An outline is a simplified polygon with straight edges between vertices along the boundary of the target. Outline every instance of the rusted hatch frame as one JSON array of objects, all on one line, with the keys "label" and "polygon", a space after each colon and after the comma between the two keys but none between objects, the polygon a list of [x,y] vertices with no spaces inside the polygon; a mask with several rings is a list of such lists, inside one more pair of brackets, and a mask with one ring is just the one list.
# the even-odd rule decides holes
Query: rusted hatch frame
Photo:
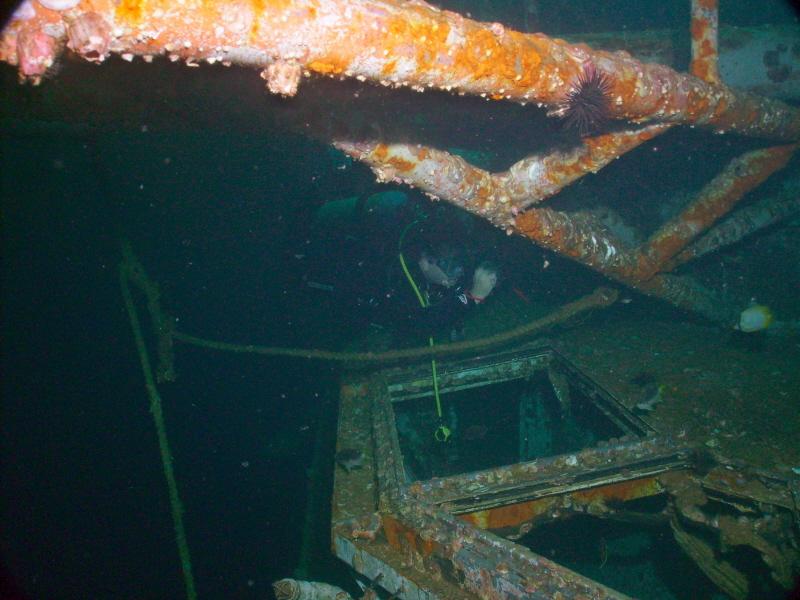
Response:
[{"label": "rusted hatch frame", "polygon": [[692,460],[692,451],[676,448],[669,440],[661,438],[622,444],[602,449],[589,449],[581,452],[444,478],[438,478],[413,484],[410,490],[414,497],[436,504],[443,504],[455,514],[487,509],[624,482],[651,477],[667,471],[690,467]]},{"label": "rusted hatch frame", "polygon": [[[443,363],[438,366],[438,380],[439,390],[442,394],[496,384],[527,377],[546,368],[552,362],[553,350],[543,343],[537,343],[516,350]],[[393,369],[387,372],[387,389],[394,402],[414,399],[434,394],[429,363],[405,369]]]},{"label": "rusted hatch frame", "polygon": [[[583,393],[610,420],[628,435],[643,436],[654,431],[651,426],[626,409],[622,403],[612,394],[595,383],[544,341],[529,346],[523,351],[501,353],[494,355],[441,364],[438,368],[439,393],[444,394],[490,385],[494,385],[528,377],[546,369],[556,392],[558,386],[553,377],[554,371],[563,375],[569,383]],[[394,402],[416,399],[434,394],[429,365],[407,370],[394,369],[388,375],[387,388]]]},{"label": "rusted hatch frame", "polygon": [[692,463],[691,449],[676,447],[669,439],[656,437],[647,425],[628,412],[610,393],[591,386],[592,382],[549,347],[538,343],[522,350],[443,364],[440,379],[442,393],[519,379],[543,370],[565,373],[594,404],[602,404],[626,432],[633,433],[616,444],[555,457],[423,482],[406,482],[392,403],[431,394],[430,381],[424,366],[386,370],[342,387],[338,448],[357,446],[365,453],[365,469],[348,473],[338,468],[335,476],[333,534],[335,554],[400,598],[505,598],[509,597],[544,598],[560,597],[627,598],[619,593],[536,554],[509,540],[477,527],[476,522],[455,513],[473,512],[554,497],[585,494],[587,500],[608,490],[611,497],[624,493],[637,497],[662,492],[654,476],[665,471],[684,468]]},{"label": "rusted hatch frame", "polygon": [[[447,580],[482,598],[501,598],[516,597],[550,599],[559,594],[564,598],[584,597],[618,599],[628,597],[534,553],[519,545],[456,517],[452,512],[417,495],[414,491],[416,483],[405,483],[398,436],[394,423],[393,403],[387,387],[373,397],[373,428],[376,460],[388,466],[379,481],[381,503],[383,508],[383,532],[390,546],[417,566],[418,570],[439,580]],[[490,365],[496,357],[487,357],[486,361]]]}]

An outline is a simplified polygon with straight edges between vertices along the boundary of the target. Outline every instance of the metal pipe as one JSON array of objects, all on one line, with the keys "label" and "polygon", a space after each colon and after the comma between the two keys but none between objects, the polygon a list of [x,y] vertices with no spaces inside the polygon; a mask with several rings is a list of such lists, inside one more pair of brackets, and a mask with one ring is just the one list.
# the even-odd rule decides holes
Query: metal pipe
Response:
[{"label": "metal pipe", "polygon": [[588,68],[609,79],[609,116],[638,122],[664,121],[699,125],[746,135],[788,141],[800,139],[800,111],[781,102],[744,93],[654,64],[645,64],[622,52],[604,52],[538,34],[526,34],[508,29],[499,23],[481,23],[417,0],[410,2],[378,0],[268,0],[255,4],[234,0],[173,3],[102,0],[67,0],[47,5],[68,6],[62,10],[49,10],[40,3],[25,2],[1,33],[0,60],[18,66],[21,78],[38,82],[65,46],[92,62],[101,62],[112,52],[130,60],[137,55],[149,60],[160,54],[195,65],[202,61],[260,67],[271,91],[292,96],[303,75],[312,73],[369,80],[386,85],[405,85],[421,91],[431,88],[558,108]]}]

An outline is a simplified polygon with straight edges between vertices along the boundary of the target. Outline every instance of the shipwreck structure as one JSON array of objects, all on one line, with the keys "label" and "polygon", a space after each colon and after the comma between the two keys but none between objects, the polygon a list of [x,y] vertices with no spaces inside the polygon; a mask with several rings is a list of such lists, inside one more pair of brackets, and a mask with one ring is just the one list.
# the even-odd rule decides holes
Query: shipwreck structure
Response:
[{"label": "shipwreck structure", "polygon": [[[800,138],[800,110],[784,101],[727,86],[721,69],[717,0],[692,0],[690,73],[638,59],[624,50],[601,50],[536,33],[516,31],[498,22],[479,22],[420,0],[266,0],[262,1],[26,0],[19,5],[0,36],[0,60],[16,67],[22,82],[39,85],[64,51],[96,64],[114,54],[126,61],[237,65],[257,70],[268,92],[290,98],[301,93],[304,79],[314,77],[353,79],[381,86],[484,97],[490,102],[514,103],[562,117],[583,81],[594,80],[603,95],[604,126],[585,131],[571,145],[520,158],[504,171],[492,172],[447,149],[392,139],[330,139],[335,148],[372,168],[378,180],[412,186],[598,272],[612,280],[729,326],[744,307],[678,270],[681,265],[794,214],[800,209],[800,179],[787,176],[775,194],[736,208],[745,197],[792,161]],[[634,412],[635,401],[615,393],[577,363],[580,345],[543,341],[514,349],[440,363],[438,382],[432,382],[429,365],[391,368],[374,373],[349,375],[342,388],[337,448],[364,457],[360,469],[336,469],[332,525],[334,553],[375,584],[400,598],[624,598],[623,594],[569,569],[525,545],[536,528],[576,515],[664,525],[712,581],[733,598],[747,598],[753,587],[730,550],[744,548],[759,561],[760,574],[782,589],[791,588],[799,571],[798,540],[800,490],[797,477],[716,455],[717,439],[693,436],[678,428],[659,428]],[[753,139],[753,145],[729,163],[677,212],[637,245],[621,238],[593,212],[557,210],[546,203],[563,189],[678,126]],[[480,454],[436,454],[422,443],[420,416],[438,393],[454,398],[475,393],[494,410],[514,406],[502,435],[511,441],[500,464],[482,462]],[[539,425],[546,418],[576,432],[565,447],[553,445]],[[172,341],[192,342],[189,336],[160,330],[163,354],[170,354]],[[764,63],[773,83],[785,74],[776,58]],[[478,422],[470,435],[474,448],[487,435]],[[581,429],[577,420],[588,413],[599,426]],[[764,81],[758,91],[773,91]]]},{"label": "shipwreck structure", "polygon": [[[628,598],[529,549],[542,525],[569,521],[576,516],[615,520],[643,527],[660,524],[671,530],[677,542],[712,581],[733,598],[744,598],[755,592],[733,550],[746,547],[761,559],[744,562],[759,563],[780,588],[792,588],[800,566],[797,544],[797,482],[738,462],[719,462],[701,445],[660,432],[629,410],[629,403],[609,392],[575,366],[568,355],[545,341],[512,351],[439,364],[438,389],[461,422],[460,442],[435,445],[429,433],[435,390],[427,367],[389,369],[369,376],[352,378],[342,386],[337,448],[356,450],[364,454],[364,468],[354,470],[336,469],[333,505],[333,542],[335,553],[360,573],[401,598]],[[587,539],[574,542],[580,545],[592,544]]]},{"label": "shipwreck structure", "polygon": [[[411,359],[433,356],[430,347],[382,353],[344,353],[237,345],[206,340],[180,332],[161,305],[159,290],[126,244],[119,277],[145,375],[167,475],[188,596],[195,597],[191,569],[157,384],[175,380],[174,353],[180,343],[207,349],[341,361],[360,366],[344,375],[340,389],[331,516],[332,551],[366,580],[364,598],[376,598],[378,586],[396,598],[456,599],[475,598],[628,598],[625,592],[597,581],[607,561],[628,561],[605,537],[591,538],[592,523],[609,522],[657,536],[659,550],[640,546],[635,555],[660,556],[669,537],[705,577],[733,599],[780,597],[796,584],[800,568],[800,468],[783,462],[797,460],[796,435],[797,413],[780,398],[798,389],[799,376],[790,358],[766,362],[770,378],[784,371],[780,386],[766,393],[762,380],[752,387],[742,377],[740,361],[745,358],[749,372],[761,370],[746,355],[718,346],[722,360],[680,362],[708,329],[669,329],[674,345],[647,351],[653,340],[667,337],[663,328],[650,333],[639,323],[613,337],[604,325],[576,328],[528,343],[509,345],[518,335],[501,335],[472,342],[441,345],[433,378],[430,362],[410,363]],[[541,334],[615,301],[615,292],[602,289],[525,328]],[[589,550],[591,574],[569,567],[542,542],[545,529],[569,540],[564,530],[577,520],[583,529],[570,544]],[[274,583],[277,598],[350,598],[342,589],[323,583],[284,579]],[[132,293],[134,288],[143,294],[158,358],[151,363]],[[657,399],[629,384],[643,367],[658,382]],[[717,379],[739,378],[742,389],[715,402]],[[759,419],[770,418],[785,426],[784,437],[775,423],[761,430],[750,423],[757,402]],[[364,371],[364,363],[404,364]],[[446,439],[436,435],[444,423],[449,429]],[[777,396],[783,415],[769,396]],[[652,412],[654,402],[666,408]]]},{"label": "shipwreck structure", "polygon": [[[743,307],[729,304],[693,279],[671,273],[676,267],[797,211],[797,181],[788,180],[782,192],[735,212],[738,201],[790,161],[800,134],[800,110],[782,102],[729,87],[720,79],[717,1],[692,0],[690,73],[679,73],[664,65],[643,62],[624,51],[601,51],[540,34],[515,31],[497,22],[481,23],[421,1],[349,0],[266,2],[255,5],[236,1],[167,3],[60,0],[24,0],[15,11],[0,40],[0,59],[17,67],[21,80],[38,84],[65,49],[98,64],[114,53],[129,61],[139,57],[148,62],[161,55],[194,67],[202,63],[248,66],[259,70],[269,92],[293,97],[306,76],[350,78],[382,85],[482,96],[493,101],[532,104],[559,114],[588,73],[602,80],[606,116],[622,126],[590,133],[571,149],[523,157],[505,172],[490,173],[447,151],[389,139],[332,140],[341,150],[370,165],[380,180],[402,182],[466,209],[513,233],[577,261],[623,284],[728,325]],[[632,247],[590,213],[557,211],[540,203],[588,173],[593,173],[672,127],[684,125],[766,140],[775,145],[747,151],[709,182],[675,217],[666,221],[641,244]],[[778,80],[776,61],[765,61],[765,68]]]}]

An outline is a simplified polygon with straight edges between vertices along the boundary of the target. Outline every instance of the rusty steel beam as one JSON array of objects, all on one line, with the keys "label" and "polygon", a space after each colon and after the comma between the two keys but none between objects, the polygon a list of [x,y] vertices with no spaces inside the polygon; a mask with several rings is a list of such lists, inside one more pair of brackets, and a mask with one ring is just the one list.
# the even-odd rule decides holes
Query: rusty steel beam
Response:
[{"label": "rusty steel beam", "polygon": [[637,282],[633,287],[644,294],[664,300],[681,309],[698,314],[727,328],[733,327],[737,322],[742,306],[733,300],[726,300],[718,293],[707,288],[694,279],[686,276],[678,276],[667,273],[661,273],[645,281]]},{"label": "rusty steel beam", "polygon": [[710,230],[693,244],[678,254],[674,259],[664,266],[665,270],[672,270],[678,266],[710,252],[715,251],[724,246],[735,243],[754,232],[769,226],[783,219],[800,212],[800,182],[795,178],[792,185],[785,186],[781,192],[753,205],[744,207]]},{"label": "rusty steel beam", "polygon": [[548,198],[586,174],[596,172],[625,153],[658,135],[671,126],[664,124],[655,124],[635,130],[610,133],[584,139],[580,145],[569,151],[555,151],[549,154],[526,157],[501,173],[491,173],[472,165],[459,156],[438,149],[412,144],[388,144],[377,141],[359,142],[341,140],[334,142],[334,146],[354,158],[369,165],[380,181],[402,183],[418,188],[432,196],[444,199],[489,221],[499,227],[508,228],[513,226],[515,217],[521,211]]},{"label": "rusty steel beam", "polygon": [[[457,157],[420,147],[350,144],[349,150],[372,163],[383,179],[400,179],[446,198],[513,232],[514,227],[541,243],[647,293],[685,303],[697,299],[705,308],[715,304],[695,286],[684,287],[683,280],[651,276],[687,244],[685,221],[652,242],[645,269],[625,266],[619,244],[582,214],[568,215],[551,211],[518,213],[674,124],[687,123],[786,141],[800,138],[800,111],[779,102],[736,92],[716,82],[716,0],[695,0],[693,14],[694,76],[679,74],[663,65],[643,64],[625,53],[596,51],[539,34],[524,34],[506,29],[499,23],[479,23],[419,1],[405,3],[374,0],[297,0],[265,1],[257,6],[233,0],[205,3],[189,0],[182,3],[102,0],[43,0],[22,3],[0,36],[0,59],[18,66],[21,77],[37,83],[65,47],[97,64],[114,52],[129,60],[163,55],[196,66],[200,60],[258,67],[271,92],[292,96],[303,76],[311,73],[376,81],[385,85],[408,85],[417,90],[435,88],[520,102],[534,102],[558,110],[586,73],[598,73],[608,84],[610,117],[655,124],[638,131],[607,134],[587,139],[574,151],[524,159],[501,175],[476,169]],[[648,286],[640,286],[640,271],[650,278]]]},{"label": "rusty steel beam", "polygon": [[415,560],[427,570],[457,579],[461,587],[485,600],[502,600],[510,598],[528,598],[536,600],[593,598],[599,600],[622,600],[628,597],[512,542],[477,528],[432,505],[407,497],[399,508],[397,521],[387,523],[387,535],[401,552],[411,552]]},{"label": "rusty steel beam", "polygon": [[573,259],[591,268],[616,279],[620,280],[613,267],[618,266],[619,262],[631,249],[600,224],[591,213],[581,212],[568,213],[544,207],[529,210],[517,216],[515,226],[517,231],[542,246],[559,254]]},{"label": "rusty steel beam", "polygon": [[419,145],[339,142],[335,145],[349,155],[368,164],[381,181],[393,181],[419,188],[431,196],[443,199],[486,219],[510,233],[520,233],[546,248],[577,261],[619,282],[725,325],[734,322],[740,307],[724,304],[714,293],[688,278],[655,274],[664,270],[669,261],[735,205],[743,196],[785,165],[796,149],[796,144],[753,151],[733,160],[724,171],[707,185],[697,199],[680,215],[666,224],[639,249],[628,248],[588,212],[567,213],[543,207],[519,211],[530,203],[524,195],[531,192],[537,202],[611,159],[615,151],[625,151],[660,133],[665,126],[656,124],[635,134],[631,132],[585,139],[582,146],[570,153],[553,153],[544,157],[527,157],[503,173],[493,174],[473,166],[460,157]]},{"label": "rusty steel beam", "polygon": [[[492,174],[469,164],[461,158],[446,152],[416,145],[342,142],[336,142],[337,147],[351,156],[369,164],[380,180],[401,182],[421,189],[430,195],[445,200],[488,220],[512,233],[516,232],[557,253],[575,260],[613,279],[649,295],[663,299],[685,309],[697,312],[714,321],[732,324],[737,312],[736,307],[726,306],[710,291],[685,278],[655,277],[644,283],[632,275],[635,252],[617,239],[590,214],[585,212],[567,213],[544,207],[534,208],[521,212],[519,208],[524,201],[519,189],[544,190],[551,184],[550,171],[541,171],[541,165],[546,164],[559,174],[572,181],[593,169],[593,148],[621,147],[620,140],[628,141],[631,147],[658,134],[666,125],[655,125],[634,133],[620,134],[607,144],[594,144],[595,137],[584,140],[584,149],[566,155],[555,153],[544,158],[532,157],[520,161],[505,173]],[[612,153],[597,149],[597,155],[608,160]]]},{"label": "rusty steel beam", "polygon": [[[792,47],[800,37],[800,26],[795,22],[744,27],[720,24],[718,48],[719,75],[727,86],[774,98],[795,101],[800,97],[800,79],[794,75],[800,67],[800,54],[792,52]],[[585,43],[594,48],[610,51],[622,50],[628,52],[643,62],[663,64],[677,69],[681,68],[684,49],[681,45],[683,38],[682,31],[649,28],[641,31],[590,33],[564,36],[571,43]],[[699,73],[692,73],[703,79]]]},{"label": "rusty steel beam", "polygon": [[709,83],[718,84],[722,81],[719,74],[718,51],[719,20],[718,15],[718,0],[691,0],[691,43],[692,57],[689,70],[691,74]]},{"label": "rusty steel beam", "polygon": [[645,281],[664,269],[668,261],[685,248],[728,212],[749,192],[760,185],[771,175],[785,166],[797,148],[796,144],[750,151],[730,162],[724,170],[705,186],[696,199],[692,202],[678,215],[666,223],[649,238],[617,271],[627,279]]},{"label": "rusty steel beam", "polygon": [[508,29],[499,23],[480,23],[417,0],[410,2],[371,0],[268,0],[255,4],[235,0],[170,2],[166,1],[48,0],[43,3],[62,10],[50,10],[40,2],[24,1],[0,37],[0,59],[18,67],[21,77],[38,83],[65,46],[89,61],[101,62],[112,52],[130,60],[139,55],[148,60],[162,54],[195,66],[201,61],[258,67],[271,92],[293,96],[303,75],[312,73],[369,80],[386,85],[407,85],[419,90],[433,88],[558,108],[588,68],[608,78],[610,117],[640,122],[658,120],[707,126],[719,131],[735,131],[745,135],[789,141],[800,139],[800,111],[781,102],[736,91],[660,65],[639,62],[626,53],[597,51],[540,34],[525,34]]},{"label": "rusty steel beam", "polygon": [[719,295],[690,278],[662,273],[645,280],[631,276],[625,267],[630,263],[630,250],[603,227],[599,225],[586,213],[566,213],[546,208],[536,208],[519,215],[516,221],[517,230],[540,245],[560,254],[574,259],[612,279],[632,288],[646,295],[666,301],[682,309],[699,314],[710,320],[727,326],[735,323],[741,307],[722,300]]}]

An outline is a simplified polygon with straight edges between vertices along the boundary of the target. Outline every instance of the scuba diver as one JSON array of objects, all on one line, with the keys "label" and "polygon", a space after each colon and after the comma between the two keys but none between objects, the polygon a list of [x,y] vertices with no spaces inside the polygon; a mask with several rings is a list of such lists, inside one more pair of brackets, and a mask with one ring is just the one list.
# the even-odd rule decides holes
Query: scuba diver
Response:
[{"label": "scuba diver", "polygon": [[[470,223],[454,213],[410,201],[404,192],[392,190],[368,194],[369,189],[361,194],[327,202],[317,209],[309,235],[311,242],[293,257],[305,266],[302,280],[305,288],[324,292],[327,298],[322,301],[317,293],[310,302],[326,302],[348,308],[342,317],[352,326],[370,326],[377,330],[393,330],[410,339],[419,339],[419,334],[446,333],[453,339],[462,328],[462,322],[470,307],[481,302],[490,295],[497,282],[497,269],[487,262],[475,269],[471,284],[464,281],[469,262],[463,252],[457,251],[446,241],[452,239],[470,239]],[[398,239],[393,234],[401,222],[407,222]]]},{"label": "scuba diver", "polygon": [[498,280],[498,269],[489,261],[480,262],[475,269],[470,283],[463,282],[464,268],[462,257],[453,249],[445,244],[435,249],[426,248],[421,251],[417,263],[424,285],[418,297],[421,297],[420,306],[414,310],[406,313],[403,324],[406,329],[431,335],[435,332],[449,331],[451,340],[458,339],[463,329],[463,321],[470,308],[485,301],[495,288]]}]

